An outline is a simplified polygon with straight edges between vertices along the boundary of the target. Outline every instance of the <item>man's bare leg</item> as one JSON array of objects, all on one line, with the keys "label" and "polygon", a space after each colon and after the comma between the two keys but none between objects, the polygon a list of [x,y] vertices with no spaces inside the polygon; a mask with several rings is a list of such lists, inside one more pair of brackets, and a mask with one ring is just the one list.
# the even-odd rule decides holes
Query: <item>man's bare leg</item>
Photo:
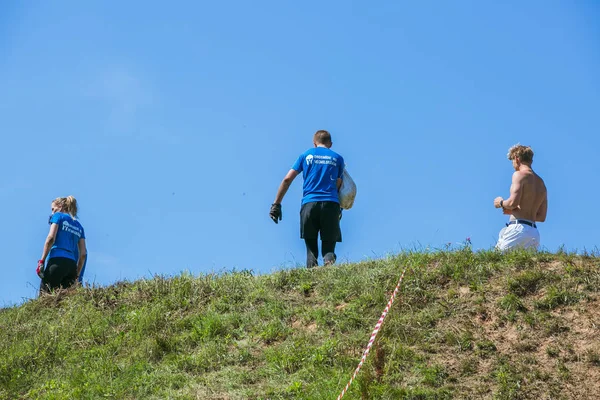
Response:
[{"label": "man's bare leg", "polygon": [[310,239],[304,238],[307,251],[307,259],[306,264],[307,268],[312,268],[318,266],[318,238]]}]

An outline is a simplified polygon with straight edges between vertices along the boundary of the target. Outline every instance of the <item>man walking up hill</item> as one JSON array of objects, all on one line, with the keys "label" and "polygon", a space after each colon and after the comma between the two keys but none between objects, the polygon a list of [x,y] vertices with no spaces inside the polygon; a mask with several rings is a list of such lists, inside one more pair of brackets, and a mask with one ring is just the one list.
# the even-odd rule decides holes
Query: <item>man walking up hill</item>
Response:
[{"label": "man walking up hill", "polygon": [[335,263],[336,259],[335,251],[336,243],[342,241],[340,226],[341,212],[338,191],[342,184],[342,176],[345,164],[342,156],[331,150],[332,142],[330,132],[323,130],[319,130],[314,134],[313,143],[314,147],[300,155],[281,183],[277,192],[275,200],[271,207],[269,215],[276,224],[282,219],[282,212],[281,203],[293,180],[301,173],[303,174],[303,195],[300,214],[300,237],[304,239],[307,251],[307,259],[306,264],[308,268],[318,266],[318,238],[320,234],[322,244],[321,248],[324,264],[327,265]]},{"label": "man walking up hill", "polygon": [[535,222],[545,222],[547,211],[547,190],[543,179],[532,170],[533,152],[530,147],[517,144],[509,149],[508,159],[512,161],[515,171],[512,177],[512,183],[510,189],[510,197],[505,200],[501,197],[497,197],[494,201],[494,206],[503,210],[504,214],[510,215],[509,223],[500,232],[496,248],[502,251],[517,248],[529,248],[538,249],[540,242],[540,236]]}]

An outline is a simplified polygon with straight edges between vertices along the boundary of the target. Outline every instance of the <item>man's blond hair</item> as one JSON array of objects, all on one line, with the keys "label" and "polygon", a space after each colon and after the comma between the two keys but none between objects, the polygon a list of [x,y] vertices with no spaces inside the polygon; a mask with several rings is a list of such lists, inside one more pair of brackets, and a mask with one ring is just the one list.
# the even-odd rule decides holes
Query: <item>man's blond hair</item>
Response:
[{"label": "man's blond hair", "polygon": [[531,164],[533,161],[533,157],[534,153],[531,147],[518,144],[516,144],[509,149],[507,156],[509,160],[513,160],[517,157],[521,163]]}]

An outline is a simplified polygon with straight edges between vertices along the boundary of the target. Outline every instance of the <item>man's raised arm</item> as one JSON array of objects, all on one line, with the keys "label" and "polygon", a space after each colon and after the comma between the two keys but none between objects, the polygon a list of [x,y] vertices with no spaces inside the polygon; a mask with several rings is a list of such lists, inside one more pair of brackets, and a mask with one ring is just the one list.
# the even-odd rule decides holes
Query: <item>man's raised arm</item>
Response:
[{"label": "man's raised arm", "polygon": [[512,179],[512,183],[510,189],[510,197],[505,200],[501,197],[497,197],[494,202],[495,207],[504,209],[511,210],[518,208],[521,200],[522,192],[522,183],[524,176],[518,171],[513,173]]}]

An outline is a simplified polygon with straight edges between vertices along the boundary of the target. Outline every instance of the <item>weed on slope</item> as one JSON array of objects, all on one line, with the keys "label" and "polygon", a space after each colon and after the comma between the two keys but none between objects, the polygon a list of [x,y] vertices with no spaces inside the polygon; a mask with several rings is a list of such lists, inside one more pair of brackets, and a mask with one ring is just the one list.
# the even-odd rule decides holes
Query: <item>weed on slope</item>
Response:
[{"label": "weed on slope", "polygon": [[109,287],[83,288],[51,295],[0,311],[0,399],[335,399],[348,381],[403,269],[409,267],[398,297],[361,372],[345,397],[349,399],[528,399],[533,398],[600,399],[600,258],[587,255],[514,252],[505,256],[493,251],[473,252],[469,247],[453,251],[407,252],[385,259],[308,270],[301,267],[258,277],[247,271],[195,276],[188,274],[119,283]]}]

